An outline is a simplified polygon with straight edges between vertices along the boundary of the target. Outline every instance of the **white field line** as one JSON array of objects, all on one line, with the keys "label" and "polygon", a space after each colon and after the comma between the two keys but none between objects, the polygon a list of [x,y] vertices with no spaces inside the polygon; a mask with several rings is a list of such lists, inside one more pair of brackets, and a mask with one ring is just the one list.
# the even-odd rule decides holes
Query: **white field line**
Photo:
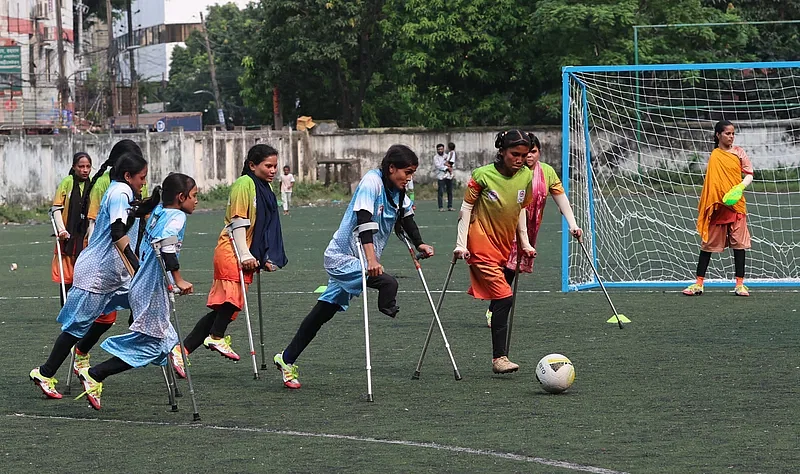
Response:
[{"label": "white field line", "polygon": [[[305,295],[320,294],[313,291],[262,291],[262,295],[272,296],[289,295]],[[12,297],[0,296],[0,301],[5,300],[31,300],[60,299],[57,294],[52,296],[16,296]],[[555,293],[548,290],[519,290],[519,293],[529,293],[533,294],[548,293]],[[398,293],[405,294],[425,294],[424,290],[399,290]],[[207,296],[209,293],[196,292],[187,296]],[[448,290],[447,293],[450,294],[462,293],[466,294],[466,291],[454,290]],[[431,290],[431,294],[440,294],[441,290]],[[251,289],[247,294],[252,294],[256,291]],[[183,295],[178,298],[183,298]]]},{"label": "white field line", "polygon": [[445,445],[435,443],[384,439],[346,435],[263,428],[254,428],[184,423],[155,422],[71,417],[31,415],[19,413],[5,415],[9,417],[43,420],[54,420],[107,423],[129,425],[162,426],[182,428],[279,435],[312,438],[318,438],[402,446],[420,448],[433,449],[462,454],[471,454],[532,463],[561,468],[569,470],[601,474],[625,474],[624,472],[568,462],[492,450]]}]

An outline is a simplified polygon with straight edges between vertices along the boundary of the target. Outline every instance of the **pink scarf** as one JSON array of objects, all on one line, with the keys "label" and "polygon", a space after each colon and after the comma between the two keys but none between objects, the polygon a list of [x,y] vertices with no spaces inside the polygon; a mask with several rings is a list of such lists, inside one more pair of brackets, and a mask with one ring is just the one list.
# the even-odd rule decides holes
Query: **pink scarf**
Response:
[{"label": "pink scarf", "polygon": [[[533,198],[530,204],[526,207],[528,239],[531,244],[535,247],[539,230],[542,220],[548,192],[546,181],[539,162],[537,161],[533,169],[533,175],[531,192]],[[533,269],[534,258],[532,258],[520,255],[520,272],[525,273],[532,273]],[[506,264],[507,268],[515,270],[517,263],[517,244],[516,239],[512,245],[512,249]]]}]

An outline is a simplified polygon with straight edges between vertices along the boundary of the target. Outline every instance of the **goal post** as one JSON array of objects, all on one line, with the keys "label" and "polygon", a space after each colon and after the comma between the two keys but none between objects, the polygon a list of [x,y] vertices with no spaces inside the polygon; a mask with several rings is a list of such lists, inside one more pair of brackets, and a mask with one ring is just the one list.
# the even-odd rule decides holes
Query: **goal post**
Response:
[{"label": "goal post", "polygon": [[[754,182],[745,192],[752,249],[747,252],[746,285],[800,287],[800,61],[778,62],[565,67],[562,71],[562,180],[591,256],[603,283],[610,288],[681,287],[693,282],[701,240],[696,230],[697,208],[707,160],[714,147],[713,130],[717,120],[730,120],[736,127],[735,144],[747,151],[755,170]],[[566,222],[562,220],[562,291],[570,291],[595,288],[599,284],[578,243],[570,237]],[[706,287],[733,287],[734,267],[730,251],[714,254],[706,276]]]}]

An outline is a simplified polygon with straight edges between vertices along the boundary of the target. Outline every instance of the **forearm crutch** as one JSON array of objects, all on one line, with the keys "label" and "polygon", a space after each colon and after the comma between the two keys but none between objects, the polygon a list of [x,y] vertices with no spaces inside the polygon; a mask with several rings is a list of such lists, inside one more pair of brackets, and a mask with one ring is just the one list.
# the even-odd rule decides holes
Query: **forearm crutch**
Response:
[{"label": "forearm crutch", "polygon": [[[454,376],[457,381],[462,379],[455,360],[448,340],[445,334],[439,315],[439,308],[434,303],[420,265],[419,260],[428,256],[423,252],[416,254],[411,243],[405,235],[402,235],[401,238],[407,246],[412,259],[416,268],[424,289],[431,308],[433,312],[433,318],[430,329],[433,330],[433,324],[436,323],[440,331],[454,371]],[[415,372],[416,378],[418,378],[418,372]]]},{"label": "forearm crutch", "polygon": [[[253,368],[254,381],[259,379],[257,362],[250,316],[248,303],[247,300],[247,290],[244,279],[241,256],[234,240],[233,232],[234,232],[232,225],[228,225],[226,229],[228,233],[230,242],[233,248],[238,264],[240,283],[242,293],[245,316],[248,335],[248,339]],[[248,220],[246,225],[250,225]]]},{"label": "forearm crutch", "polygon": [[[63,267],[61,246],[60,242],[58,229],[55,222],[55,212],[61,211],[65,208],[62,206],[52,206],[49,211],[49,217],[55,238],[59,271],[61,300],[62,308],[65,303],[67,295],[65,282],[64,279],[64,271]],[[75,353],[75,348],[74,345],[71,349],[71,358],[66,380],[66,387],[64,390],[64,394],[69,395],[71,392],[71,384],[76,354]]]},{"label": "forearm crutch", "polygon": [[595,277],[605,296],[610,305],[619,328],[622,329],[624,328],[621,318],[625,316],[619,313],[618,313],[602,281],[590,255],[587,250],[581,238],[578,238],[578,241],[583,252],[594,273]]},{"label": "forearm crutch", "polygon": [[170,360],[167,356],[168,364],[161,367],[168,393],[169,402],[171,406],[171,410],[174,412],[178,412],[178,406],[176,401],[174,377],[170,377],[170,372],[175,371]]},{"label": "forearm crutch", "polygon": [[367,289],[368,269],[365,254],[360,236],[360,231],[364,231],[377,230],[377,223],[370,222],[357,227],[355,231],[355,236],[357,244],[358,255],[362,273],[362,297],[364,320],[365,342],[366,362],[367,384],[367,401],[374,402],[372,387],[370,347]]},{"label": "forearm crutch", "polygon": [[[168,271],[161,255],[162,246],[178,244],[178,239],[173,236],[151,242],[151,244],[162,271],[167,289],[168,299],[174,325],[178,340],[178,345],[181,355],[189,387],[189,391],[193,407],[193,421],[201,421],[192,380],[189,367],[189,361],[183,344],[183,340],[175,305],[175,294],[180,292],[173,281],[172,274]],[[170,394],[174,397],[177,391],[177,385],[174,381],[174,375],[172,375],[174,387]],[[170,365],[169,369],[170,375],[174,373],[174,369]],[[178,406],[173,402],[174,411]],[[166,380],[169,386],[169,375]],[[169,356],[167,359],[169,365]]]},{"label": "forearm crutch", "polygon": [[264,338],[263,314],[262,309],[262,299],[261,280],[260,276],[262,271],[258,271],[256,274],[257,287],[258,301],[259,329],[259,333],[261,353],[261,369],[266,371],[267,367],[265,356],[266,357]]},{"label": "forearm crutch", "polygon": [[[436,316],[431,321],[417,366],[413,375],[412,374],[412,379],[416,380],[420,378],[421,369],[432,335],[436,323],[438,318]],[[455,267],[457,260],[455,256],[453,256],[444,284],[435,308],[435,315],[437,314],[441,307]],[[456,369],[456,380],[460,380],[460,375]],[[455,362],[453,364],[455,368]]]}]

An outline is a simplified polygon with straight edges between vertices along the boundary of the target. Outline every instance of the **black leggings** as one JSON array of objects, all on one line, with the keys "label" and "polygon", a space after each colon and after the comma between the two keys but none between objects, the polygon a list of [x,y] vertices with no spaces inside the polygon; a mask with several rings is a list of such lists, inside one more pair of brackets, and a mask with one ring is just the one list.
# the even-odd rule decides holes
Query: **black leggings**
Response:
[{"label": "black leggings", "polygon": [[101,382],[106,378],[112,375],[114,375],[133,368],[133,367],[115,356],[98,365],[93,367],[89,370],[89,374],[96,382]]},{"label": "black leggings", "polygon": [[87,332],[85,336],[78,342],[76,346],[80,353],[87,354],[99,340],[103,334],[113,326],[113,323],[102,323],[94,322]]},{"label": "black leggings", "polygon": [[[333,318],[340,309],[339,305],[319,300],[302,322],[291,342],[283,352],[283,360],[288,364],[293,364],[302,352],[308,346],[322,326]],[[368,277],[367,282],[368,287],[379,290],[378,303],[378,310],[391,317],[395,317],[400,308],[396,304],[396,296],[398,289],[398,283],[395,277],[385,273],[377,277]]]},{"label": "black leggings", "polygon": [[[510,287],[512,285],[515,278],[515,271],[507,268],[503,268],[504,276]],[[494,313],[497,300],[491,300],[489,307],[489,311]]]},{"label": "black leggings", "polygon": [[71,349],[80,339],[66,332],[62,332],[56,340],[49,356],[46,362],[40,368],[40,373],[46,377],[53,377],[59,368],[69,355]]},{"label": "black leggings", "polygon": [[[735,268],[735,276],[739,278],[744,278],[745,272],[745,249],[733,249]],[[711,256],[711,252],[701,251],[699,257],[696,275],[699,277],[705,277],[706,272],[710,262]]]},{"label": "black leggings", "polygon": [[210,335],[220,339],[224,336],[228,326],[234,313],[240,310],[230,303],[224,303],[219,309],[209,312],[198,321],[193,329],[184,339],[184,346],[187,351],[191,353],[203,344],[203,340]]},{"label": "black leggings", "polygon": [[492,301],[493,309],[491,333],[492,339],[493,358],[507,356],[508,352],[506,345],[508,326],[508,319],[513,297],[509,297]]}]

